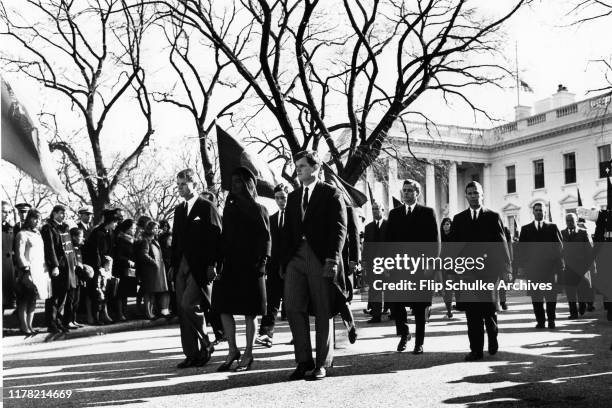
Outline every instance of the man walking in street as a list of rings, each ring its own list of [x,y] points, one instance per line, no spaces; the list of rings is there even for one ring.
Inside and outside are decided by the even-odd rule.
[[[216,266],[220,256],[221,218],[215,206],[210,202],[201,198],[197,195],[195,176],[193,169],[184,169],[177,174],[177,185],[178,191],[184,202],[176,206],[174,213],[174,223],[172,233],[172,248],[171,267],[175,282],[176,298],[180,327],[182,349],[186,357],[176,368],[185,368],[195,366],[202,366],[209,361],[215,348],[205,332],[204,309],[210,308],[212,282],[216,276]]]
[[[316,151],[305,151],[297,154],[294,159],[298,178],[302,186],[289,194],[287,201],[285,227],[283,234],[282,266],[285,271],[284,297],[287,316],[293,337],[297,367],[291,375],[289,380],[298,380],[306,377],[307,372],[312,371],[308,379],[318,380],[326,377],[326,369],[333,364],[333,316],[337,312],[336,308],[346,302],[346,298],[338,299],[337,288],[344,289],[344,274],[342,268],[342,249],[346,239],[347,227],[347,217],[345,204],[340,192],[334,187],[316,179],[322,167]],[[309,306],[315,314],[316,340],[316,361],[312,357],[312,348],[310,339]]]
[[[488,283],[496,283],[500,276],[507,276],[507,281],[511,281],[511,263],[505,235],[503,223],[499,214],[483,206],[484,195],[481,184],[475,181],[471,181],[466,185],[465,193],[469,208],[454,216],[451,228],[451,240],[457,247],[451,252],[456,252],[455,256],[470,259],[485,258],[482,270],[475,269],[460,276],[465,282],[478,280]],[[468,328],[468,335],[471,352],[465,356],[465,361],[474,361],[483,359],[485,327],[488,338],[488,351],[492,356],[498,352],[498,331],[496,311],[496,289],[488,291],[464,291],[460,293],[461,307],[465,310]]]

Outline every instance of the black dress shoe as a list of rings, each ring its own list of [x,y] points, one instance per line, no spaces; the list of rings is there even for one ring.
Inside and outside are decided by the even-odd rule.
[[[579,317],[578,314],[570,314],[568,317],[569,320],[576,319],[580,318]]]
[[[348,335],[349,343],[354,344],[357,338],[356,328],[354,326],[349,330]]]
[[[239,360],[241,355],[240,351],[237,351],[232,357],[228,359],[217,368],[217,372],[222,372],[229,371],[234,361],[238,361]]]
[[[371,324],[381,323],[381,321],[380,317],[377,318],[373,317],[372,318],[366,321],[366,323]]]
[[[188,357],[176,366],[178,369],[182,369],[190,367],[194,366],[193,365],[195,360],[191,358]]]
[[[318,367],[313,370],[311,374],[306,377],[305,379],[311,381],[315,381],[324,379],[326,376],[326,369],[323,367]]]
[[[556,328],[555,321],[549,321],[548,324],[548,328],[550,329],[554,329]]]
[[[506,303],[507,302],[500,302],[500,304],[503,311],[504,309],[504,311],[508,309],[508,307]]]
[[[483,358],[483,354],[471,352],[465,356],[464,360],[469,362],[470,361],[475,361],[482,360]]]
[[[585,314],[586,310],[586,303],[581,303],[580,302],[578,311],[581,316]]]
[[[489,344],[488,351],[490,355],[495,355],[497,352],[499,348],[499,346],[496,338],[492,340],[489,340]]]
[[[215,351],[213,343],[209,343],[208,346],[207,346],[202,349],[200,358],[198,359],[198,363],[201,363],[197,366],[202,366],[204,365],[210,360],[213,353]]]
[[[304,363],[298,363],[297,367],[289,377],[289,381],[294,381],[304,379],[307,372],[314,369],[315,365],[313,361],[311,359],[311,361]]]
[[[398,352],[401,352],[406,350],[406,345],[407,343],[411,338],[410,334],[406,334],[408,335],[402,335],[398,344],[397,349]]]
[[[545,328],[545,324],[543,323],[537,323],[535,327],[537,329],[543,329]]]
[[[423,349],[422,345],[417,345],[419,346],[415,346],[413,351],[412,354],[419,355],[419,354],[423,354]]]
[[[250,368],[254,360],[255,359],[251,356],[247,363],[246,362],[241,361],[239,365],[236,367],[235,371],[237,372],[241,372],[250,370]]]

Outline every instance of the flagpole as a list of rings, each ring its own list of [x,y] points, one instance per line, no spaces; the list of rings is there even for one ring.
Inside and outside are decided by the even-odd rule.
[[[518,41],[515,41],[515,62],[516,66],[515,67],[516,71],[515,72],[516,84],[517,102],[517,106],[520,106],[520,90],[519,77],[518,50]]]

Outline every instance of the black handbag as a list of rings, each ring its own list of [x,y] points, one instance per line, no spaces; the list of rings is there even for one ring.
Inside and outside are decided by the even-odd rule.
[[[15,293],[21,297],[28,298],[38,298],[39,294],[38,290],[36,286],[33,282],[31,278],[31,274],[29,270],[23,269],[19,274],[16,280],[15,285]]]

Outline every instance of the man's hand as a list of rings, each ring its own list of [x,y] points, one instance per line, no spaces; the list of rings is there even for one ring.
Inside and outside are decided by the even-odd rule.
[[[217,275],[215,266],[208,266],[207,271],[207,280],[209,283],[213,281],[216,277]]]
[[[323,267],[323,277],[328,278],[334,278],[336,275],[338,271],[338,265],[336,261],[335,260],[327,259],[326,262]]]
[[[58,267],[54,267],[52,271],[51,270],[51,275],[52,277],[56,277],[59,276],[59,271]]]
[[[171,265],[171,267],[169,267],[167,274],[168,281],[172,282],[173,280],[174,282],[174,269]]]

